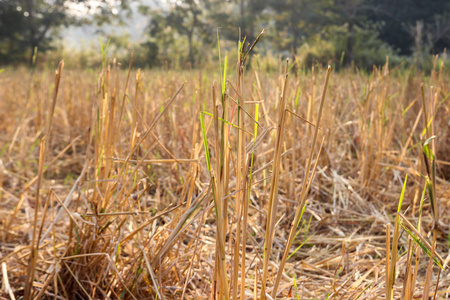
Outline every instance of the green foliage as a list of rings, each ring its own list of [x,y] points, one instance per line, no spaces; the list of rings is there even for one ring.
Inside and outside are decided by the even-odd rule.
[[[411,55],[415,50],[415,40],[418,38],[417,33],[412,30],[419,22],[423,22],[423,34],[420,43],[426,43],[431,42],[431,48],[434,48],[434,52],[441,52],[448,45],[450,19],[448,18],[450,11],[450,1],[434,0],[427,1],[417,0],[399,0],[395,1],[385,0],[369,0],[366,4],[373,8],[366,12],[368,18],[375,22],[381,22],[385,25],[379,30],[380,38],[394,48],[399,50],[401,55]]]
[[[135,50],[135,54],[134,61],[135,66],[145,67],[149,67],[157,65],[159,52],[159,46],[157,42],[152,41],[148,41],[144,43],[143,43]]]
[[[149,16],[150,20],[149,25],[147,29],[148,39],[147,45],[153,57],[156,53],[159,60],[153,59],[152,64],[164,65],[168,64],[172,67],[185,66],[196,66],[201,60],[205,59],[205,45],[211,45],[213,42],[214,32],[208,22],[208,11],[212,8],[210,0],[186,0],[184,1],[168,1],[169,7],[167,10],[157,9],[151,11],[149,7],[143,6],[140,7],[140,12]]]
[[[272,38],[282,50],[288,51],[295,55],[298,53],[298,47],[311,37],[313,37],[320,32],[324,27],[324,21],[325,21],[323,8],[326,2],[322,0],[314,1],[303,0],[299,1],[291,0],[270,0],[268,2],[270,10],[273,12],[274,18],[274,30],[269,30],[271,38]]]
[[[386,37],[386,29],[397,30],[391,19],[388,23],[389,7],[385,2],[355,0],[343,1],[319,0],[315,1],[273,0],[245,0],[225,2],[215,0],[189,1],[169,1],[170,5],[168,11],[147,9],[146,13],[151,17],[149,32],[150,40],[157,42],[159,46],[159,58],[173,65],[183,66],[187,63],[193,66],[204,60],[216,57],[200,50],[211,43],[211,30],[219,29],[222,39],[236,40],[239,26],[241,30],[241,36],[253,41],[257,32],[262,28],[266,28],[269,38],[264,41],[263,56],[296,56],[300,62],[309,66],[316,62],[325,64],[330,63],[340,67],[352,65],[369,69],[374,65],[383,65],[388,55],[391,63],[396,64],[402,59],[398,53],[405,53],[404,48],[399,48]],[[425,22],[435,22],[442,28],[447,28],[443,17],[445,10],[450,11],[449,6],[433,4],[425,10],[428,14]],[[403,29],[412,27],[423,13],[407,5],[408,1],[412,3],[418,2],[413,0],[402,0],[409,9],[414,10],[414,17],[408,17],[404,12],[395,12],[409,22],[399,26]],[[421,51],[428,54],[432,52],[432,46]],[[440,41],[449,34],[441,33]],[[411,39],[412,31],[405,34]],[[406,47],[412,47],[409,41]],[[425,28],[431,28],[430,23]],[[265,66],[270,69],[270,65]],[[194,33],[195,37],[190,36]]]
[[[50,43],[54,37],[51,33],[50,29],[64,24],[64,14],[61,8],[63,1],[55,1],[55,6],[53,9],[51,3],[41,0],[32,1],[18,0],[5,0],[1,1],[0,18],[0,63],[12,62],[22,60],[27,56],[27,61],[31,62],[33,49],[36,47],[43,51],[51,48]]]
[[[308,67],[315,63],[334,65],[335,69],[350,66],[368,69],[384,64],[387,56],[393,65],[405,60],[424,70],[429,70],[432,65],[430,54],[442,52],[445,47],[450,47],[450,1],[440,1],[401,0],[394,2],[386,0],[246,0],[232,1],[210,0],[168,0],[157,7],[140,5],[139,13],[148,16],[148,24],[143,42],[133,44],[128,34],[109,36],[111,43],[109,55],[121,61],[128,60],[130,53],[134,52],[134,67],[202,68],[214,62],[218,54],[214,46],[216,31],[221,35],[220,47],[229,55],[230,60],[234,59],[235,42],[241,34],[241,40],[252,41],[264,27],[268,36],[259,48],[256,58],[262,70],[277,71],[280,58],[293,57],[297,63],[293,69]],[[130,5],[133,1],[117,1],[112,4],[107,0],[96,1],[98,6],[92,8],[89,1],[67,0],[2,0],[0,12],[0,63],[26,61],[31,65],[34,47],[39,48],[39,60],[45,59],[49,51],[60,59],[65,50],[63,45],[55,50],[60,28],[70,25],[115,23],[120,26],[131,13]],[[93,54],[91,49],[84,47],[76,53],[70,52],[72,58],[78,59],[74,66],[89,66],[98,61],[98,56]],[[90,12],[82,16],[73,14],[70,9],[74,5]],[[250,60],[245,65],[255,67]]]
[[[112,22],[112,20],[120,18],[118,11],[126,12],[130,10],[130,1],[119,1],[112,3],[107,0],[95,1],[95,7],[92,7],[93,3],[89,1],[67,0],[2,0],[0,3],[0,63],[7,63],[25,61],[32,65],[35,53],[34,49],[38,48],[40,52],[44,52],[48,50],[53,49],[55,45],[54,41],[60,38],[59,29],[65,26],[74,25],[80,25],[86,23],[95,23],[99,24]],[[75,13],[75,7],[81,9],[80,13]]]
[[[401,193],[399,201],[398,208],[397,212],[400,212],[402,204],[404,197],[406,186],[407,180],[407,176],[406,174],[405,178]]]
[[[431,250],[427,248],[427,247],[420,239],[415,233],[411,232],[407,226],[406,227],[404,223],[401,223],[402,228],[403,228],[414,241],[414,242],[420,246],[422,250],[426,253],[428,257],[431,257]],[[443,270],[445,270],[445,269],[436,257],[434,255],[433,260],[437,266]]]

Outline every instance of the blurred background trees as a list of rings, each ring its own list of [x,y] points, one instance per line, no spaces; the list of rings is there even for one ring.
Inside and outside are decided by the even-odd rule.
[[[79,0],[0,0],[0,63],[26,62],[32,64],[33,55],[36,49],[43,52],[54,48],[53,42],[61,38],[61,29],[70,25],[79,25],[89,23],[99,25],[112,22],[119,17],[119,10],[123,12],[129,12],[129,5],[130,1],[125,0],[119,1],[113,1],[103,0],[99,1]]]
[[[299,62],[309,65],[314,62],[334,64],[338,67],[353,65],[366,68],[382,64],[388,55],[391,62],[410,61],[419,67],[426,68],[431,54],[443,52],[450,44],[450,1],[444,0],[239,0],[136,0],[132,1],[120,0],[0,0],[0,64],[21,62],[30,64],[35,47],[42,54],[61,53],[62,49],[68,50],[64,42],[64,28],[89,24],[95,28],[103,24],[114,24],[114,28],[122,26],[126,30],[133,30],[130,24],[134,14],[143,16],[140,26],[145,27],[138,41],[131,39],[131,34],[103,33],[99,30],[90,40],[98,41],[98,35],[109,35],[114,55],[127,55],[134,50],[137,66],[201,67],[216,58],[217,30],[225,49],[233,51],[241,28],[241,35],[251,42],[264,27],[268,35],[262,41],[264,46],[258,48],[261,54],[276,57],[293,57]],[[78,49],[78,53],[86,53],[87,49]]]

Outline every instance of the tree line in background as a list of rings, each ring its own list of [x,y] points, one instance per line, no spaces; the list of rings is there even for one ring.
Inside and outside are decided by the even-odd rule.
[[[291,57],[308,65],[315,62],[332,63],[341,66],[355,65],[369,68],[373,65],[382,65],[388,55],[391,61],[409,60],[419,67],[426,67],[430,54],[441,53],[450,45],[450,1],[443,0],[250,0],[166,0],[163,5],[139,6],[139,13],[149,17],[145,42],[138,45],[131,45],[126,37],[113,36],[111,42],[116,50],[133,48],[136,53],[136,64],[142,66],[198,67],[216,58],[217,31],[221,40],[232,50],[240,34],[251,43],[264,27],[267,34],[258,48],[262,56]],[[33,51],[38,46],[40,53],[52,48],[52,43],[58,36],[58,30],[65,26],[90,22],[102,23],[125,22],[131,12],[130,1],[105,0],[95,1],[96,5],[92,7],[89,0],[0,0],[0,63],[20,61],[32,61]],[[70,15],[73,5],[84,7],[90,18],[78,15]]]
[[[99,26],[106,23],[115,23],[118,25],[123,25],[124,20],[130,13],[130,2],[126,0],[14,0],[0,0],[0,63],[4,64],[22,62],[32,63],[35,51],[44,52],[55,49],[55,42],[61,38],[61,28],[69,26],[78,26],[91,23]]]

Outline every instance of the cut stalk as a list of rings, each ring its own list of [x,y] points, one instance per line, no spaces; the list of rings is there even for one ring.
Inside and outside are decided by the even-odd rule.
[[[264,257],[261,291],[260,299],[262,300],[266,299],[266,288],[268,273],[268,269],[274,234],[274,227],[276,219],[277,205],[278,184],[282,149],[283,134],[284,130],[286,101],[286,90],[288,78],[288,69],[289,59],[286,62],[286,70],[284,82],[283,92],[281,95],[278,110],[278,115],[277,134],[274,154],[273,163],[272,175],[269,196],[268,210],[266,224],[266,229],[264,247]]]
[[[313,175],[309,176],[311,170],[312,160],[319,131],[322,114],[325,101],[327,88],[329,80],[331,73],[331,68],[332,67],[328,66],[327,72],[325,80],[320,104],[317,121],[312,142],[312,148],[308,159],[307,166],[305,170],[305,178],[303,182],[302,190],[298,205],[293,222],[292,221],[290,232],[279,268],[277,276],[272,293],[272,298],[276,298],[278,287],[280,283],[285,264],[287,260],[289,254],[290,248],[294,239],[300,219],[301,213],[305,204],[310,185],[313,179]],[[317,166],[318,159],[317,157],[316,166]]]

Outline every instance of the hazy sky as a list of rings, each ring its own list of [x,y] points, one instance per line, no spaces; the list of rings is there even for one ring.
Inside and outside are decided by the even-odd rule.
[[[130,38],[133,42],[145,41],[143,33],[148,23],[148,17],[142,15],[138,13],[138,3],[133,3],[132,8],[133,12],[131,17],[126,20],[129,26],[117,26],[105,25],[100,29],[105,32],[105,35],[110,34],[129,34]],[[63,30],[64,43],[70,48],[78,48],[90,43],[97,43],[99,39],[98,27],[96,26],[85,25],[80,27],[70,27]],[[155,3],[162,4],[165,0],[140,0],[140,3],[149,6],[154,7]],[[77,7],[74,7],[74,13],[77,14]]]

